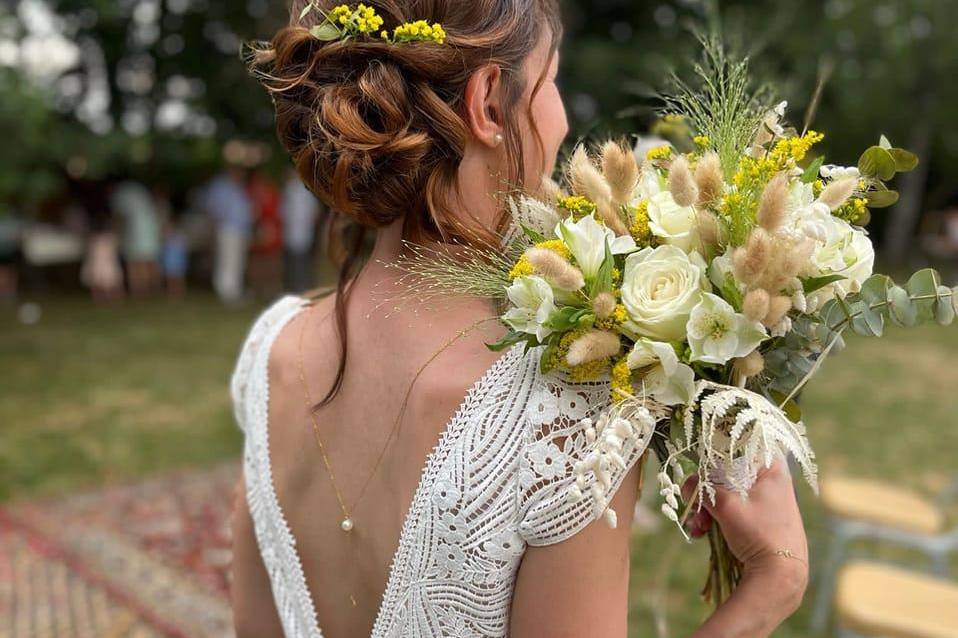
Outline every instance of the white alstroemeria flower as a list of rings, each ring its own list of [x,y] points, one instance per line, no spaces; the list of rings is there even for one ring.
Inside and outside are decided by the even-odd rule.
[[[688,254],[674,246],[664,245],[654,249],[646,248],[626,258],[621,289],[623,303],[629,316],[623,328],[635,335],[663,341],[681,341],[685,339],[686,322],[693,308],[700,302],[703,292],[710,289],[707,274],[707,267],[701,256],[694,252]]]
[[[824,165],[820,168],[820,176],[825,179],[829,179],[837,181],[848,178],[860,179],[861,173],[857,167],[848,167],[832,164]]]
[[[633,238],[629,236],[616,236],[613,231],[596,221],[594,215],[590,214],[577,221],[573,221],[572,216],[557,224],[555,233],[566,245],[570,250],[577,265],[587,280],[596,276],[605,258],[605,249],[607,241],[613,254],[626,254],[636,251],[637,247]]]
[[[627,358],[627,363],[630,369],[650,368],[643,379],[643,390],[655,400],[665,405],[683,405],[691,401],[695,388],[694,371],[687,365],[680,363],[674,349],[670,344],[646,339],[638,339]]]
[[[669,191],[665,190],[655,195],[649,199],[648,208],[649,226],[652,233],[666,244],[677,246],[686,252],[690,252],[699,242],[696,213],[692,207],[684,207],[677,204]]]
[[[687,324],[687,332],[693,360],[722,365],[732,359],[746,356],[768,337],[766,330],[760,323],[750,321],[742,315],[735,312],[734,308],[722,298],[707,292],[700,302],[692,311]]]
[[[506,293],[511,303],[515,306],[503,315],[503,321],[516,331],[528,334],[534,334],[541,343],[553,331],[544,325],[556,310],[553,291],[551,287],[541,276],[523,276],[516,279],[512,285],[507,288]]]

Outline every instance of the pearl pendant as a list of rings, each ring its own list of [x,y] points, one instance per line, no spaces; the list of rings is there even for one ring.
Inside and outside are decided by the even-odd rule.
[[[341,529],[347,533],[353,530],[354,524],[351,518],[345,518],[341,523]]]

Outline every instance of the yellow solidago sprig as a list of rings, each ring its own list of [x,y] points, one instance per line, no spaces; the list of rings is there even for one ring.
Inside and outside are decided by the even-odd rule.
[[[834,211],[834,215],[852,224],[863,226],[866,225],[870,218],[870,212],[868,208],[868,200],[864,198],[853,197],[838,209]]]
[[[628,230],[638,246],[642,247],[649,246],[653,243],[654,237],[651,231],[648,209],[649,204],[648,200],[642,200],[631,212],[632,220]]]
[[[335,7],[326,15],[324,21],[310,29],[310,33],[316,38],[323,41],[346,40],[362,36],[371,36],[377,32],[383,41],[393,44],[415,42],[423,42],[444,44],[447,36],[441,24],[419,20],[402,24],[394,29],[391,36],[387,30],[382,30],[384,20],[374,8],[361,3],[354,7],[348,4],[342,4]],[[312,11],[319,9],[311,1],[300,15],[300,21]]]
[[[377,14],[375,9],[360,3],[354,8],[347,4],[336,5],[326,16],[324,21],[310,29],[310,34],[321,41],[348,40],[352,38],[376,33],[382,26],[384,22],[383,18]],[[317,10],[314,4],[310,2],[301,14],[301,20],[313,10]]]
[[[557,202],[558,207],[570,213],[575,221],[577,221],[597,211],[597,205],[586,197],[579,195],[572,195],[559,198]]]
[[[666,144],[666,145],[657,146],[649,150],[646,155],[646,159],[651,162],[669,160],[673,154],[673,149],[671,145]]]
[[[610,389],[612,401],[615,403],[621,402],[633,394],[634,390],[632,383],[631,370],[628,365],[628,357],[626,356],[616,360],[611,369],[611,380]]]
[[[437,23],[430,24],[424,20],[418,20],[414,22],[407,22],[394,29],[391,39],[388,32],[384,31],[380,34],[382,38],[393,43],[423,42],[439,44],[444,44],[447,35],[441,24]]]

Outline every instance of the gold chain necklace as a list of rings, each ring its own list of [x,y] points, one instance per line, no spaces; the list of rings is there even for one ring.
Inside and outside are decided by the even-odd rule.
[[[365,481],[351,508],[348,504],[338,486],[326,446],[320,433],[318,421],[313,408],[315,404],[306,378],[303,351],[303,340],[308,320],[308,314],[303,319],[298,338],[298,371],[314,435],[328,476],[343,518],[340,523],[341,530],[348,534],[354,530],[355,522],[352,514],[365,494],[372,479],[376,474],[379,467],[392,440],[405,412],[412,389],[427,366],[456,341],[484,323],[497,320],[497,317],[485,318],[460,331],[449,340],[420,367],[405,394],[400,411],[396,418],[371,472]],[[349,598],[353,607],[357,607],[357,601],[351,592]]]
[[[298,362],[299,378],[304,392],[307,411],[309,415],[315,439],[319,448],[323,462],[343,517],[340,523],[341,530],[349,534],[355,527],[355,521],[352,514],[365,494],[370,483],[383,459],[391,441],[405,412],[412,389],[427,366],[431,363],[444,351],[455,342],[483,324],[498,319],[495,317],[485,318],[458,332],[450,339],[422,365],[413,379],[404,397],[401,409],[378,456],[373,468],[352,505],[348,506],[344,497],[338,486],[326,446],[319,431],[319,425],[313,408],[315,404],[306,379],[303,351],[303,341],[306,325],[309,324],[305,316],[299,333],[298,352]]]

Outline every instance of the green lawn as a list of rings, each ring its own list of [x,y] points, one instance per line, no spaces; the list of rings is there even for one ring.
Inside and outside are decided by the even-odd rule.
[[[0,500],[56,495],[88,485],[130,480],[176,468],[209,464],[238,456],[241,442],[229,409],[227,382],[237,349],[257,309],[226,310],[210,297],[195,296],[182,303],[152,302],[130,303],[114,308],[97,308],[82,298],[43,302],[43,319],[34,327],[17,323],[10,308],[0,308]],[[847,350],[828,363],[803,398],[804,413],[825,474],[831,469],[890,479],[931,493],[958,470],[958,425],[956,391],[958,384],[958,330],[931,327],[908,332],[895,330],[880,342],[854,339]],[[669,636],[686,636],[707,611],[696,596],[707,555],[703,546],[685,547],[676,531],[664,525],[659,533],[637,537],[633,561],[632,617],[635,636],[656,636],[652,607],[667,609]],[[808,490],[801,488],[813,551],[813,564],[821,544],[821,514]],[[777,635],[790,638],[806,637],[804,611]]]

